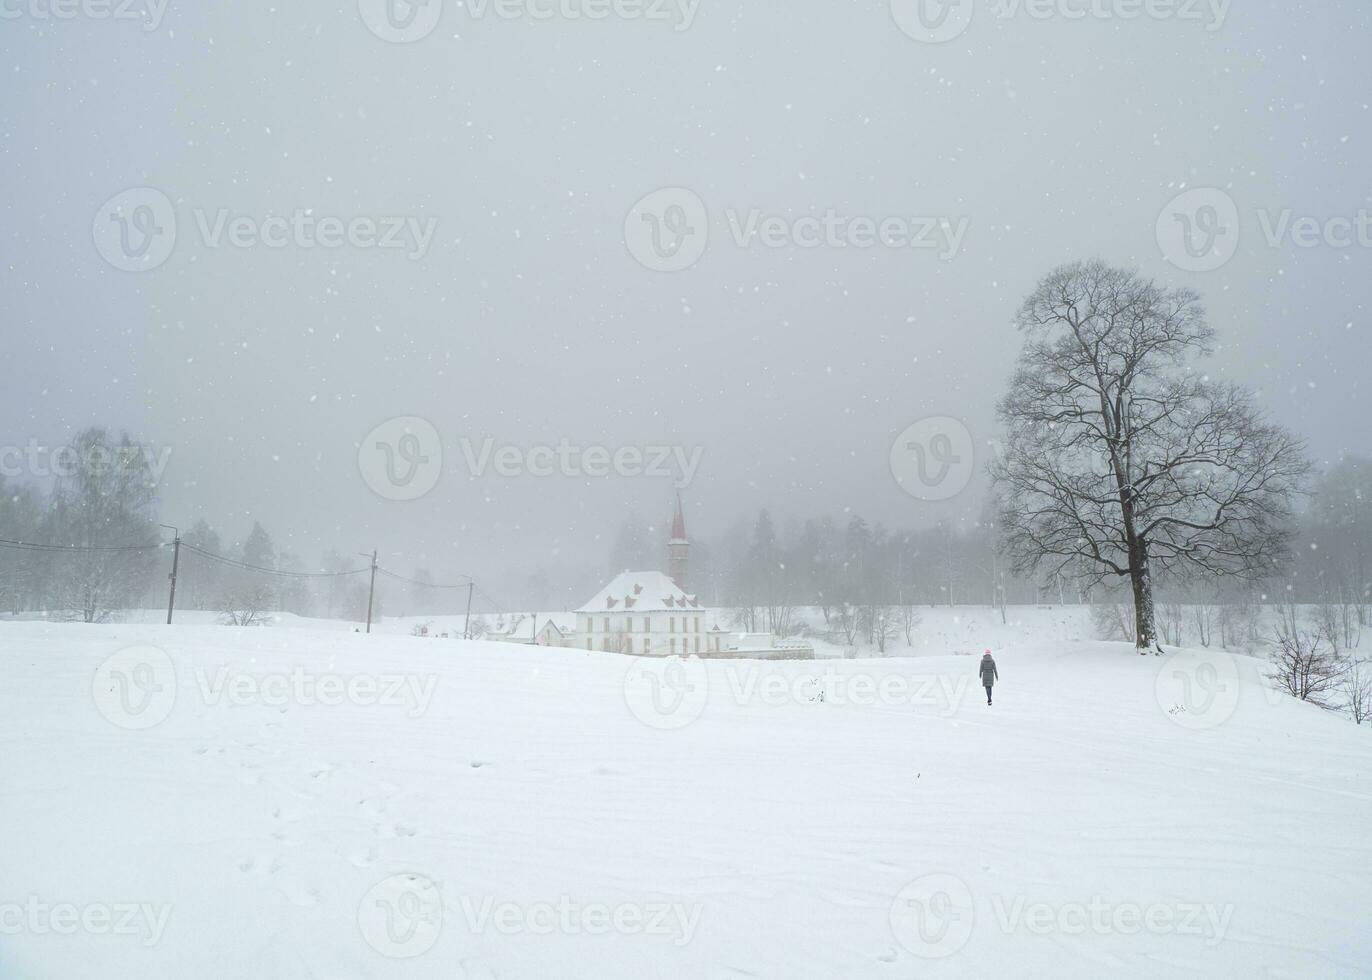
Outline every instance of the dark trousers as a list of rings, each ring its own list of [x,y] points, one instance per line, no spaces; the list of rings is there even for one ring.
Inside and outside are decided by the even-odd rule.
[[[992,685],[987,684],[989,685],[985,685],[986,695],[987,693],[988,705],[992,700]]]

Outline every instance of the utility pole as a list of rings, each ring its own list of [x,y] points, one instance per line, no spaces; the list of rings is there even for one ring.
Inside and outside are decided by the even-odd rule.
[[[374,550],[370,557],[371,559],[371,568],[367,616],[366,631],[370,635],[372,623],[373,606],[375,582],[377,567],[377,552]]]
[[[174,534],[174,546],[173,563],[170,575],[170,589],[167,619],[167,624],[172,625],[179,560],[179,552],[181,541],[178,528],[170,525],[160,524],[161,527],[173,530]]]
[[[465,621],[464,628],[464,639],[470,639],[470,617],[474,587],[474,581],[469,581],[469,586]]]

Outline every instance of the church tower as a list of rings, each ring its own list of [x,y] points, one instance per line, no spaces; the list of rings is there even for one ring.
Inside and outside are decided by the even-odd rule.
[[[680,494],[678,493],[668,546],[668,574],[677,587],[688,592],[688,566],[689,542],[687,538]]]

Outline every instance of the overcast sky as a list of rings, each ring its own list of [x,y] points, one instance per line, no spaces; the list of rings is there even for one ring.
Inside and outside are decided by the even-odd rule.
[[[1366,406],[1372,244],[1342,230],[1372,207],[1372,7],[1365,0],[1207,2],[1127,20],[1131,0],[1098,0],[1085,18],[1069,10],[975,7],[926,10],[926,37],[912,3],[804,4],[779,0],[647,7],[642,16],[570,19],[548,0],[508,8],[432,1],[392,19],[368,0],[326,15],[317,4],[171,3],[142,19],[46,16],[48,0],[0,1],[0,445],[57,444],[91,422],[170,447],[161,519],[187,526],[200,516],[237,538],[261,519],[281,544],[316,559],[324,548],[378,549],[398,566],[493,575],[549,563],[602,563],[618,522],[628,512],[666,519],[675,484],[670,476],[473,476],[461,440],[493,446],[676,446],[700,464],[684,494],[693,533],[722,534],[736,519],[770,505],[783,518],[852,512],[892,526],[977,514],[983,478],[945,501],[916,500],[892,476],[889,452],[898,433],[927,416],[959,418],[982,456],[995,436],[993,411],[1020,343],[1012,325],[1015,308],[1055,263],[1097,256],[1202,293],[1223,346],[1211,371],[1255,385],[1274,417],[1307,437],[1317,461],[1372,451]],[[427,490],[428,471],[378,494],[376,464],[358,464],[374,427],[398,417],[419,417],[434,426],[443,454],[441,477]],[[1179,225],[1168,208],[1193,187],[1224,191],[1199,203],[1233,202],[1239,234],[1194,262],[1167,254],[1166,231]],[[821,222],[790,226],[810,245],[738,244],[751,213],[823,220],[841,230],[809,235]],[[295,229],[267,245],[270,215],[326,217],[353,231],[355,240],[332,248]],[[157,267],[125,272],[108,255],[111,229],[162,237],[145,258]],[[937,247],[862,246],[858,219],[902,219],[915,243]],[[427,429],[391,439],[395,472],[434,464]],[[134,187],[165,194],[177,236],[168,255],[164,214],[106,203]],[[357,220],[397,218],[404,248],[379,247]],[[642,249],[654,216],[666,265],[692,260],[686,269],[658,272]],[[1287,235],[1273,246],[1284,216],[1318,220],[1309,244]],[[660,188],[680,188],[650,217],[634,204]],[[1199,232],[1232,219],[1202,206],[1193,215]],[[231,245],[228,221],[250,218]]]

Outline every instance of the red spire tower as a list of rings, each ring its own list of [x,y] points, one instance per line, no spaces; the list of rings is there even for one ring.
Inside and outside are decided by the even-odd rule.
[[[680,589],[687,592],[689,543],[687,538],[680,494],[678,492],[668,547],[669,576]]]

